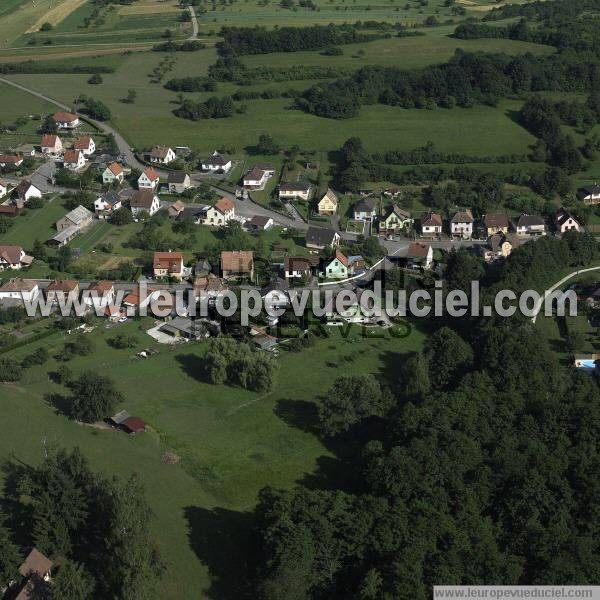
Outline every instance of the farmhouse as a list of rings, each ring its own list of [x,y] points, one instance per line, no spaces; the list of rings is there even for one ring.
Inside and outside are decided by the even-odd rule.
[[[410,243],[407,253],[407,266],[414,269],[422,267],[423,269],[430,269],[433,261],[433,250],[431,245],[418,242]]]
[[[452,218],[450,223],[451,227],[451,235],[454,237],[459,237],[463,239],[471,239],[473,232],[473,226],[474,220],[471,211],[467,209],[468,210],[457,212]]]
[[[215,204],[206,211],[206,215],[203,222],[206,225],[220,226],[224,225],[235,216],[235,206],[232,200],[222,196]]]
[[[379,231],[380,235],[392,235],[396,233],[400,230],[406,230],[410,228],[414,221],[411,217],[410,212],[404,210],[396,205],[392,205],[387,209],[385,214],[379,223]]]
[[[436,237],[442,234],[442,219],[440,215],[436,213],[429,212],[422,216],[421,220],[422,234],[425,237]]]
[[[262,166],[256,165],[243,176],[243,185],[246,189],[259,190],[263,189],[268,179],[275,174],[275,169],[270,166]]]
[[[577,195],[580,200],[587,205],[594,205],[600,203],[600,186],[596,183],[590,186],[584,187],[578,190]]]
[[[309,199],[312,188],[311,184],[309,182],[298,181],[294,182],[289,182],[280,184],[278,192],[280,200],[296,199],[296,198],[307,201]]]
[[[191,187],[191,180],[189,175],[184,171],[174,171],[169,173],[168,178],[168,188],[170,193],[175,194],[181,194]]]
[[[21,246],[13,245],[0,245],[0,271],[7,269],[20,270],[21,268],[29,266],[33,262],[33,258],[27,255]]]
[[[122,166],[116,162],[112,162],[107,166],[103,172],[102,178],[104,184],[123,183],[124,179],[124,172]]]
[[[121,197],[115,191],[110,191],[105,193],[94,201],[94,209],[96,216],[100,219],[106,219],[116,210],[122,207]]]
[[[67,150],[64,154],[63,161],[64,167],[70,170],[76,171],[80,169],[85,166],[85,159],[83,153],[77,150]]]
[[[90,156],[96,151],[96,146],[94,141],[91,136],[81,136],[76,139],[73,144],[73,149],[82,152],[86,156]]]
[[[363,198],[353,206],[353,216],[354,220],[361,221],[370,221],[374,219],[377,215],[376,207],[375,202],[367,198]]]
[[[27,279],[14,278],[3,283],[0,287],[0,300],[11,299],[17,299],[27,301],[33,301],[39,294],[39,288],[38,284],[35,280]]]
[[[329,229],[310,226],[306,233],[306,247],[313,249],[322,250],[329,246],[336,247],[340,244],[340,235],[336,231]]]
[[[171,278],[181,280],[183,276],[184,271],[183,256],[181,252],[160,252],[156,251],[154,254],[153,264],[154,276],[156,278]]]
[[[57,155],[61,153],[63,149],[62,140],[56,135],[51,134],[47,134],[42,136],[40,145],[42,153],[46,155]]]
[[[554,220],[557,232],[562,234],[569,230],[580,231],[581,227],[580,223],[570,212],[563,208],[560,208],[555,215]]]
[[[42,198],[42,192],[35,186],[31,182],[26,180],[22,180],[17,187],[16,190],[17,195],[20,201],[25,204],[33,197]]]
[[[507,234],[509,225],[508,218],[505,214],[497,213],[491,213],[484,216],[483,220],[486,231],[487,236],[490,236],[494,234],[499,233]]]
[[[232,167],[232,163],[231,159],[227,157],[222,155],[215,150],[210,158],[202,161],[202,170],[211,172],[216,173],[220,172],[225,173],[229,171]]]
[[[7,166],[18,167],[22,164],[24,159],[22,155],[14,154],[2,154],[0,157],[0,167],[3,168]]]
[[[152,150],[150,154],[150,162],[153,163],[166,165],[174,161],[176,158],[175,152],[171,148],[164,146],[155,146]]]
[[[224,279],[235,277],[246,277],[252,280],[254,276],[254,270],[253,251],[221,251],[221,272]]]
[[[151,216],[155,214],[160,208],[160,202],[158,196],[156,196],[154,192],[150,190],[138,190],[133,193],[130,200],[131,211],[134,217],[139,215],[142,213],[147,213]]]
[[[157,172],[151,167],[147,167],[140,175],[137,181],[138,185],[138,189],[148,189],[152,190],[156,189],[159,184],[160,178]]]
[[[89,225],[93,220],[94,214],[82,205],[79,205],[56,222],[56,228],[59,232],[74,226],[79,230]]]
[[[58,128],[59,129],[73,129],[80,125],[80,120],[78,116],[71,113],[65,112],[56,112],[52,117]]]
[[[318,203],[318,213],[321,215],[332,215],[336,214],[339,201],[335,193],[331,189],[327,189],[326,193],[323,196]]]
[[[516,228],[517,235],[531,235],[533,236],[545,234],[545,222],[542,217],[535,215],[528,215],[524,214],[519,217]]]
[[[337,248],[333,257],[333,258],[323,261],[323,269],[321,273],[322,277],[330,279],[346,279],[350,274],[349,259]]]

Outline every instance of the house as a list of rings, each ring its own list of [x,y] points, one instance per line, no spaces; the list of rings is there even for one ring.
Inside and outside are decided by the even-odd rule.
[[[262,329],[256,328],[252,328],[250,332],[251,336],[251,340],[254,345],[261,350],[268,351],[272,351],[278,345],[278,341],[276,337],[271,335],[267,333]]]
[[[294,182],[281,183],[278,190],[279,198],[280,200],[299,199],[307,201],[309,199],[312,188],[311,184],[309,182],[298,181]]]
[[[155,214],[160,208],[160,202],[158,197],[152,190],[138,190],[133,193],[130,200],[131,213],[136,217],[142,213],[147,213],[151,216]]]
[[[254,270],[253,251],[221,251],[221,268],[222,278],[227,279],[233,277],[245,277],[252,280],[254,276]]]
[[[580,231],[581,227],[580,223],[567,209],[562,208],[557,211],[554,217],[554,221],[556,229],[558,233],[562,234],[569,230]]]
[[[40,198],[42,197],[42,192],[35,186],[31,182],[26,180],[22,180],[17,187],[16,190],[17,195],[20,201],[25,204],[33,197]]]
[[[380,235],[392,235],[399,232],[401,230],[408,230],[414,222],[409,212],[402,209],[396,205],[391,205],[386,211],[379,223],[379,231]]]
[[[73,129],[80,125],[80,120],[78,116],[71,113],[65,112],[58,112],[51,116],[56,124],[58,129]]]
[[[222,155],[215,150],[210,158],[202,161],[202,170],[211,172],[216,173],[225,173],[229,171],[232,167],[232,163],[231,159],[227,157]]]
[[[431,245],[418,242],[410,243],[407,253],[407,266],[414,269],[421,268],[430,269],[433,261],[433,250]]]
[[[70,226],[60,231],[52,237],[46,241],[47,244],[53,246],[63,246],[69,243],[80,231],[79,227],[74,226]]]
[[[191,181],[190,177],[186,172],[182,171],[173,171],[169,172],[168,179],[168,188],[170,193],[175,194],[180,194],[184,192],[191,187]]]
[[[347,299],[343,298],[343,306],[338,312],[337,301],[337,294],[331,300],[324,305],[324,309],[327,320],[335,322],[344,321],[354,323],[359,323],[370,322],[373,318],[365,315],[360,304],[361,298],[363,292],[360,288],[356,290],[355,296],[351,301]]]
[[[516,228],[517,235],[545,235],[545,222],[542,217],[535,215],[528,215],[524,214],[519,217]]]
[[[178,200],[172,204],[168,209],[168,211],[169,217],[173,218],[177,218],[182,212],[186,207],[185,203],[179,200]]]
[[[204,224],[207,225],[220,226],[224,225],[235,216],[235,206],[232,200],[222,196],[215,204],[206,211],[206,215],[204,219]]]
[[[577,193],[578,198],[586,205],[595,205],[600,203],[600,186],[596,183],[590,186],[584,187],[579,189]]]
[[[196,300],[198,300],[202,297],[208,297],[209,299],[213,299],[223,294],[227,288],[227,286],[223,279],[212,273],[209,272],[202,275],[196,274],[193,287]]]
[[[24,159],[22,155],[14,154],[2,154],[0,157],[0,167],[12,166],[13,167],[18,167],[22,164]]]
[[[46,289],[46,297],[49,302],[57,303],[75,302],[79,297],[80,289],[78,281],[73,280],[53,280]]]
[[[77,227],[78,229],[82,229],[89,225],[93,220],[94,214],[86,208],[80,205],[69,212],[63,217],[56,222],[56,228],[59,232],[70,227]]]
[[[367,198],[363,198],[353,206],[353,216],[354,220],[361,221],[370,221],[374,219],[377,215],[376,207],[375,202]]]
[[[21,143],[15,148],[15,152],[22,155],[26,157],[35,157],[36,153],[36,147],[34,144],[26,143]]]
[[[40,145],[42,154],[47,155],[57,155],[61,153],[63,149],[62,140],[56,135],[51,134],[47,134],[42,136]]]
[[[242,183],[244,188],[248,189],[259,190],[263,189],[266,183],[275,173],[275,169],[270,166],[262,166],[256,165],[244,175]]]
[[[483,220],[485,229],[488,237],[497,233],[507,234],[509,225],[508,218],[505,214],[497,213],[492,213],[490,214],[485,214]]]
[[[150,154],[150,163],[161,164],[166,165],[174,161],[176,158],[175,152],[171,148],[164,146],[155,146],[152,150]]]
[[[95,142],[91,136],[81,136],[76,139],[73,144],[73,149],[82,152],[85,157],[91,156],[95,152],[96,148]]]
[[[155,190],[159,184],[160,178],[157,172],[151,167],[147,167],[140,175],[137,181],[139,190],[146,189]]]
[[[322,250],[330,246],[336,248],[339,244],[341,239],[339,233],[333,230],[324,228],[309,226],[309,227],[306,233],[306,247],[313,249]]]
[[[483,245],[474,246],[474,251],[478,254],[483,257],[486,262],[490,262],[501,259],[504,259],[511,255],[512,250],[520,245],[520,240],[516,234],[505,234],[500,232],[490,236],[487,244]]]
[[[471,212],[469,209],[457,212],[452,218],[450,223],[451,227],[451,235],[454,237],[459,237],[463,239],[471,239],[473,232],[473,226],[474,220]]]
[[[19,270],[30,265],[33,261],[33,257],[27,255],[21,246],[15,245],[8,245],[0,244],[0,272],[6,269]]]
[[[189,317],[177,316],[171,320],[160,328],[160,331],[172,336],[172,337],[190,340],[198,340],[203,338],[210,337],[210,332],[205,321],[193,319]]]
[[[251,232],[256,232],[265,231],[273,227],[275,221],[270,217],[259,215],[255,215],[244,223],[245,227]]]
[[[182,221],[189,221],[195,223],[193,224],[199,225],[205,222],[207,211],[209,207],[184,207],[179,213],[176,218]]]
[[[107,219],[115,211],[121,208],[122,202],[118,193],[113,191],[109,191],[98,197],[94,202],[94,210],[98,219]]]
[[[349,265],[348,266],[348,270],[349,274],[355,275],[359,271],[364,271],[366,267],[366,263],[364,259],[361,255],[352,255],[347,257]]]
[[[350,273],[348,258],[337,248],[333,257],[333,258],[323,261],[323,269],[321,272],[321,277],[329,279],[346,279]]]
[[[68,150],[64,152],[63,160],[63,164],[65,168],[73,171],[78,170],[85,166],[85,159],[83,153],[77,150]]]
[[[286,279],[302,278],[307,279],[312,276],[317,274],[320,259],[316,256],[286,256],[284,260],[284,274]]]
[[[99,307],[107,307],[113,304],[115,295],[114,283],[103,280],[101,281],[95,281],[90,284],[87,289],[82,292],[82,297],[88,306]]]
[[[13,203],[11,204],[6,204],[0,205],[0,216],[15,217],[20,214],[21,210],[18,205]]]
[[[421,221],[422,235],[425,237],[436,237],[441,235],[443,223],[440,214],[429,212],[421,217]]]
[[[103,172],[102,179],[104,184],[113,184],[115,183],[122,184],[124,180],[124,172],[122,166],[116,162],[112,162],[107,166]]]
[[[277,277],[269,282],[268,284],[261,289],[261,294],[265,306],[275,309],[284,308],[289,304],[289,296],[288,294],[289,286],[288,280]]]
[[[332,215],[336,214],[339,201],[336,195],[332,190],[328,188],[326,192],[319,201],[317,205],[319,215]]]
[[[48,583],[50,581],[53,562],[35,548],[33,548],[19,568],[19,573],[25,580],[17,594],[12,593],[10,597],[16,600],[32,600],[42,598],[47,598],[49,594]]]
[[[3,198],[8,192],[8,183],[4,181],[0,180],[0,198]]]
[[[0,300],[11,299],[16,299],[26,301],[32,301],[39,296],[39,287],[36,280],[15,278],[7,281],[0,285]]]
[[[181,280],[183,276],[184,271],[183,256],[181,252],[160,252],[156,251],[154,254],[153,264],[154,276],[156,278],[169,278]]]

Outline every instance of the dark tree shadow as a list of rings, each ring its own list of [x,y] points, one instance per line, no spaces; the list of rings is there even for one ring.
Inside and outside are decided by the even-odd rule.
[[[209,510],[195,506],[187,506],[184,510],[188,526],[188,538],[190,546],[202,563],[208,567],[211,577],[211,586],[207,593],[207,597],[216,600],[254,600],[256,595],[254,590],[259,559],[259,541],[255,528],[252,514],[217,508]]]
[[[44,399],[47,404],[54,409],[54,413],[69,417],[71,414],[70,410],[71,404],[69,397],[62,394],[56,393],[48,393],[44,395]]]
[[[30,536],[31,532],[32,513],[31,506],[19,501],[20,495],[20,483],[32,468],[16,458],[12,457],[5,460],[0,467],[3,475],[2,502],[2,513],[8,517],[5,523],[13,534],[13,541],[19,546],[23,548],[27,547],[32,544]]]
[[[202,359],[197,355],[190,353],[188,354],[177,354],[175,357],[176,361],[181,365],[183,371],[188,375],[201,382],[206,383]]]

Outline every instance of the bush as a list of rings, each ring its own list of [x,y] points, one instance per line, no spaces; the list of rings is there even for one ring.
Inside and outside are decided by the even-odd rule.
[[[88,83],[91,84],[101,84],[103,83],[103,79],[101,75],[97,74],[94,74],[93,76],[88,79]]]
[[[21,377],[22,372],[22,368],[20,364],[15,360],[7,357],[0,357],[0,382],[14,382],[18,381]]]

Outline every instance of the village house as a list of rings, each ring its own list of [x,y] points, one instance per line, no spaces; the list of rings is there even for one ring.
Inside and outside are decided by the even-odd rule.
[[[33,261],[33,257],[27,255],[21,246],[15,245],[8,245],[0,244],[0,272],[6,269],[19,270],[25,267],[30,266]]]
[[[168,185],[169,193],[174,194],[181,194],[191,187],[191,180],[189,175],[184,171],[173,171],[169,172],[168,179]]]
[[[259,215],[254,215],[251,219],[247,220],[244,224],[246,228],[249,232],[257,233],[262,231],[266,231],[273,227],[274,221],[271,217]]]
[[[106,308],[113,304],[115,296],[115,290],[113,282],[103,280],[92,282],[82,293],[82,297],[86,305],[95,308]]]
[[[361,221],[370,221],[376,218],[377,214],[375,202],[372,200],[367,198],[363,198],[356,203],[353,207],[353,216],[354,220]]]
[[[96,216],[100,219],[106,219],[110,217],[113,212],[121,208],[122,202],[120,197],[116,191],[109,191],[98,197],[94,202],[94,209]]]
[[[600,204],[600,186],[596,183],[590,186],[584,187],[579,189],[577,193],[578,198],[586,205],[593,205]]]
[[[0,198],[2,198],[7,195],[8,191],[8,183],[4,181],[0,180]]]
[[[340,300],[340,306],[338,311],[338,298],[339,294],[334,295],[329,302],[324,305],[324,309],[327,320],[331,322],[335,322],[344,321],[352,323],[364,323],[372,321],[372,317],[367,316],[360,305],[360,301],[363,291],[359,288],[351,299],[342,296]]]
[[[322,197],[319,201],[317,206],[319,215],[332,215],[336,214],[339,201],[335,193],[331,189],[327,189],[326,193]]]
[[[311,193],[312,187],[309,182],[299,181],[289,182],[280,184],[278,190],[279,199],[283,201],[297,199],[308,201]]]
[[[333,279],[346,279],[351,274],[348,257],[347,257],[337,248],[332,259],[323,259],[323,268],[320,274],[322,278]]]
[[[499,213],[491,213],[485,215],[483,219],[485,230],[488,237],[494,234],[499,233],[508,234],[509,223],[507,215]]]
[[[84,156],[88,157],[92,155],[96,150],[96,146],[94,141],[91,136],[81,136],[76,139],[73,144],[73,149],[82,152]]]
[[[202,224],[216,226],[222,226],[228,223],[235,215],[235,206],[232,200],[222,196],[215,204],[206,211],[206,215]]]
[[[139,190],[146,189],[154,190],[158,187],[160,180],[158,173],[151,167],[147,167],[140,175],[137,181]]]
[[[407,267],[414,269],[422,268],[425,269],[430,269],[433,262],[433,250],[431,245],[418,242],[410,243],[407,253]]]
[[[0,216],[4,216],[13,218],[20,214],[21,210],[14,202],[10,204],[6,204],[0,205]]]
[[[168,209],[168,213],[169,217],[173,218],[177,218],[182,212],[186,208],[186,204],[179,200],[175,201]]]
[[[306,233],[306,247],[311,249],[322,250],[328,247],[338,247],[341,238],[338,232],[330,229],[310,226],[309,227]]]
[[[214,301],[217,297],[222,295],[227,290],[227,286],[222,278],[214,274],[209,271],[202,274],[196,273],[196,275],[193,286],[195,299],[208,298],[209,302]]]
[[[523,214],[518,219],[516,227],[516,231],[518,235],[527,235],[536,236],[545,234],[545,221],[542,217],[535,215],[529,215]]]
[[[15,148],[15,152],[24,156],[25,157],[35,157],[36,153],[36,146],[37,145],[25,142],[20,144]]]
[[[429,212],[421,217],[421,225],[422,233],[423,237],[429,237],[433,238],[441,235],[442,231],[443,224],[441,216],[438,213]]]
[[[379,231],[380,235],[391,235],[396,234],[401,230],[408,231],[414,222],[409,212],[402,209],[396,205],[392,205],[387,209],[385,214],[379,223]]]
[[[3,283],[0,287],[0,300],[13,299],[21,300],[30,302],[36,299],[40,292],[38,284],[35,280],[29,279],[13,278]]]
[[[57,126],[58,129],[73,129],[80,125],[80,120],[78,116],[71,113],[65,112],[56,112],[52,117]]]
[[[85,166],[85,159],[83,153],[77,150],[68,150],[64,152],[63,159],[63,164],[65,168],[71,170],[75,171],[80,169]]]
[[[103,172],[102,179],[104,184],[110,185],[115,183],[122,184],[124,180],[124,172],[122,166],[116,162],[112,162],[107,166]]]
[[[22,165],[24,159],[22,155],[16,154],[2,154],[0,157],[0,167],[5,168],[3,167],[9,166],[14,167],[18,167]]]
[[[171,148],[164,146],[155,146],[152,150],[150,154],[150,162],[153,163],[166,165],[174,161],[176,158],[175,152]]]
[[[19,573],[24,579],[10,596],[15,600],[32,600],[42,598],[47,598],[49,594],[48,583],[51,578],[51,571],[54,563],[34,547],[19,568]]]
[[[479,254],[487,263],[501,259],[505,259],[511,254],[512,250],[520,245],[520,240],[516,234],[505,234],[500,232],[489,237],[487,244],[475,246],[473,248],[476,254]]]
[[[457,212],[452,218],[450,223],[451,227],[451,235],[454,237],[459,237],[463,239],[471,239],[473,232],[473,226],[474,220],[471,212],[469,209]]]
[[[204,224],[208,207],[190,207],[184,206],[183,211],[182,209],[176,217],[179,221],[188,221],[193,223],[197,225]],[[170,207],[173,208],[174,204]]]
[[[154,256],[153,263],[154,277],[158,279],[163,278],[170,278],[180,280],[182,279],[184,272],[183,256],[181,252],[161,252],[155,251]]]
[[[275,175],[275,169],[270,166],[262,166],[256,165],[244,175],[242,183],[244,188],[254,190],[262,190],[266,184],[269,178]]]
[[[143,213],[147,213],[150,216],[154,215],[160,208],[160,201],[157,195],[152,190],[138,190],[133,193],[130,200],[131,213],[136,217]]]
[[[286,279],[302,278],[307,279],[317,274],[320,261],[319,257],[310,255],[312,256],[286,256],[284,259],[284,274]]]
[[[288,281],[279,277],[274,278],[268,284],[261,289],[261,295],[266,311],[275,310],[287,307],[290,304],[289,299],[289,285]],[[269,324],[274,325],[277,321],[277,317],[269,317]]]
[[[221,251],[221,274],[224,279],[243,277],[253,280],[254,276],[254,270],[253,251]]]
[[[74,209],[70,211],[63,217],[56,222],[56,228],[59,232],[70,227],[75,227],[80,230],[86,227],[92,223],[94,217],[93,213],[83,206],[79,205]]]
[[[46,295],[47,301],[56,304],[64,304],[67,302],[75,302],[79,297],[80,290],[79,283],[74,280],[53,280],[46,289]]]
[[[202,161],[202,170],[211,172],[216,173],[227,173],[231,169],[232,165],[231,159],[227,157],[222,155],[215,150],[210,158]]]
[[[42,154],[46,155],[50,155],[57,156],[62,152],[63,148],[62,142],[59,136],[51,134],[46,134],[42,136],[40,145]]]
[[[35,186],[31,182],[26,180],[22,180],[19,184],[16,189],[17,196],[20,201],[25,204],[32,198],[42,198],[42,192]]]
[[[557,212],[554,217],[554,221],[556,229],[558,233],[562,234],[569,230],[580,231],[581,227],[580,223],[569,211],[564,208],[560,208]]]

